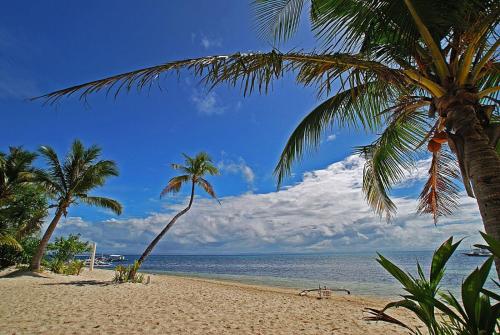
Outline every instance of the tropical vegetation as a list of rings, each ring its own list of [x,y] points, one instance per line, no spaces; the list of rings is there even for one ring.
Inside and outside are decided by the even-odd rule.
[[[55,150],[47,146],[42,146],[39,151],[41,156],[45,158],[48,168],[44,170],[36,170],[35,175],[35,181],[44,188],[50,198],[56,200],[54,217],[43,235],[36,253],[33,258],[30,267],[32,271],[39,271],[42,259],[49,241],[61,217],[66,216],[70,207],[79,203],[106,208],[117,214],[122,213],[122,205],[117,201],[109,198],[89,195],[88,193],[98,187],[103,186],[109,177],[119,175],[115,162],[110,160],[99,160],[101,153],[101,149],[94,145],[86,149],[80,141],[75,140],[62,163]]]
[[[47,214],[48,201],[44,190],[32,182],[34,168],[32,164],[37,155],[18,147],[10,147],[8,154],[0,153],[0,268],[26,261],[29,257],[33,240],[40,229],[44,219]]]
[[[184,165],[180,164],[171,164],[172,168],[181,172],[183,174],[171,178],[166,186],[162,191],[160,197],[170,193],[178,193],[184,184],[190,184],[191,193],[187,207],[178,212],[154,239],[148,246],[138,260],[137,265],[130,269],[129,277],[135,278],[136,272],[158,243],[181,216],[185,214],[190,210],[194,200],[195,192],[195,186],[199,186],[209,195],[213,198],[217,199],[216,195],[212,186],[204,177],[206,175],[216,175],[220,174],[216,166],[214,166],[212,160],[208,154],[204,152],[200,152],[196,156],[192,157],[184,154],[185,161]]]
[[[315,87],[323,101],[307,115],[292,133],[281,155],[275,171],[279,184],[290,173],[293,162],[301,159],[305,153],[319,147],[322,133],[334,126],[353,128],[379,134],[374,142],[355,149],[366,159],[363,178],[363,189],[368,203],[377,213],[391,219],[397,207],[390,197],[391,188],[403,180],[416,161],[429,151],[432,156],[429,168],[429,176],[421,194],[417,212],[433,214],[434,220],[454,212],[461,190],[454,182],[460,174],[468,197],[476,197],[486,232],[495,238],[500,239],[500,117],[497,109],[500,75],[497,50],[499,43],[497,28],[500,15],[500,3],[496,0],[309,0],[308,5],[312,30],[318,40],[318,48],[310,52],[298,50],[283,53],[276,48],[268,52],[230,54],[169,62],[63,89],[43,96],[46,101],[54,102],[65,96],[79,93],[81,98],[102,90],[116,94],[135,87],[141,89],[158,83],[162,74],[188,69],[211,87],[224,83],[240,87],[244,95],[257,91],[266,94],[277,79],[292,73],[299,85]],[[298,27],[306,0],[255,0],[254,5],[260,34],[274,37],[275,45],[291,37]],[[496,269],[500,274],[500,260]]]
[[[119,265],[115,267],[115,275],[113,279],[113,283],[125,283],[129,282],[134,283],[142,283],[144,279],[144,274],[138,273],[137,272],[140,266],[137,260],[131,265],[127,266]]]
[[[41,219],[46,215],[44,210],[46,201],[43,195],[29,183],[33,176],[33,168],[32,164],[37,155],[18,147],[10,147],[8,154],[0,152],[0,248],[13,248],[17,250],[21,250],[20,239],[28,235],[41,224]]]
[[[47,250],[51,251],[51,259],[58,260],[64,262],[68,262],[74,259],[77,254],[79,254],[90,251],[91,248],[89,242],[85,242],[80,240],[80,234],[71,234],[67,237],[62,236],[55,238],[54,242],[47,244]]]
[[[440,283],[445,273],[445,266],[461,242],[453,243],[453,237],[446,241],[434,252],[429,277],[426,277],[422,268],[417,261],[417,268],[418,278],[404,271],[380,254],[377,260],[391,275],[401,283],[406,292],[401,300],[389,303],[381,310],[370,308],[365,309],[372,315],[365,320],[389,322],[405,328],[413,334],[422,334],[421,329],[411,327],[407,324],[387,314],[387,311],[398,307],[406,309],[417,317],[426,327],[429,335],[453,334],[470,335],[481,335],[492,334],[500,328],[500,296],[484,287],[488,278],[493,262],[493,256],[489,257],[482,265],[474,270],[463,282],[461,288],[461,303],[452,293],[440,291]],[[500,257],[500,241],[483,233],[482,234],[488,245],[484,247],[491,251],[495,257]],[[500,286],[496,281],[495,286]]]
[[[79,275],[85,264],[83,260],[74,259],[76,255],[82,253],[90,251],[91,248],[88,242],[80,241],[80,234],[71,234],[67,237],[62,236],[55,239],[54,242],[47,245],[47,250],[51,252],[49,256],[48,266],[50,270],[56,273],[70,275]]]

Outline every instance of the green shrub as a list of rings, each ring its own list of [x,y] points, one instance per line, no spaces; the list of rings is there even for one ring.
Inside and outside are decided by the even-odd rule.
[[[65,270],[66,267],[63,261],[58,259],[55,259],[50,262],[49,263],[49,267],[50,271],[51,271],[58,274],[63,274]]]
[[[69,275],[80,275],[81,272],[84,267],[85,264],[84,261],[80,260],[74,260],[65,265],[66,266],[64,272],[64,274]]]
[[[66,263],[61,260],[57,259],[53,259],[49,264],[49,269],[53,272],[58,274],[73,275],[80,275],[81,272],[84,266],[84,261],[78,260],[76,260]]]
[[[131,282],[134,283],[142,283],[144,279],[144,275],[139,273],[137,273],[137,271],[139,267],[139,263],[135,260],[134,264],[126,267],[122,265],[119,265],[115,267],[115,276],[112,282],[119,283]],[[131,273],[133,269],[135,274],[132,279],[131,277]]]
[[[477,268],[463,281],[461,289],[462,303],[450,292],[446,293],[439,290],[439,284],[445,273],[445,266],[461,241],[453,244],[453,238],[450,238],[435,251],[432,260],[429,279],[426,278],[420,265],[417,261],[418,278],[414,278],[411,274],[405,272],[381,255],[377,261],[395,278],[402,284],[406,292],[402,300],[389,303],[381,310],[370,308],[365,309],[372,315],[364,319],[393,323],[406,328],[413,334],[421,334],[420,329],[414,329],[401,321],[389,316],[386,311],[393,308],[400,307],[408,310],[417,316],[426,325],[429,335],[486,335],[493,334],[496,326],[500,330],[499,318],[500,314],[500,295],[483,288],[488,277],[493,261],[493,257],[489,257],[481,267]],[[499,256],[500,250],[500,242],[482,233],[489,246],[487,247],[495,256]]]
[[[5,245],[0,246],[0,268],[13,265],[17,265],[30,264],[31,260],[37,249],[40,242],[40,238],[33,236],[28,236],[30,237],[25,237],[20,240],[19,243],[21,245],[21,249],[15,248]]]
[[[61,237],[56,238],[54,243],[48,244],[47,249],[53,251],[52,258],[55,259],[60,260],[63,262],[68,262],[74,259],[75,255],[79,254],[90,250],[89,242],[80,241],[80,235],[70,234],[67,238]]]

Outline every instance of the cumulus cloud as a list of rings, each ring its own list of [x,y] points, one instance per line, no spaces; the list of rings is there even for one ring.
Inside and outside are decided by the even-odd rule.
[[[244,159],[240,157],[237,161],[225,159],[221,160],[218,164],[218,168],[223,172],[236,174],[240,174],[244,179],[249,187],[249,188],[253,189],[255,177],[255,174],[251,167],[246,163]]]
[[[366,205],[361,189],[363,162],[359,157],[351,156],[324,169],[305,173],[302,181],[284,190],[262,194],[246,194],[222,198],[222,207],[212,200],[202,198],[196,199],[194,206],[175,226],[158,246],[156,253],[237,253],[260,252],[308,252],[350,250],[413,250],[434,248],[451,235],[458,237],[470,237],[465,244],[469,245],[477,241],[477,231],[482,229],[481,219],[475,202],[464,195],[462,203],[455,216],[444,219],[435,227],[430,216],[415,215],[417,199],[405,197],[393,198],[398,207],[398,216],[390,223],[379,220]],[[100,245],[115,251],[114,245],[127,245],[118,251],[141,252],[144,247],[169,221],[173,213],[183,208],[183,203],[169,206],[166,213],[153,213],[143,218],[116,219],[90,225],[83,232],[88,239],[101,239]]]

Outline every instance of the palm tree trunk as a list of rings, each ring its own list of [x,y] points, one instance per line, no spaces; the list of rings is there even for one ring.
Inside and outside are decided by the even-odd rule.
[[[133,268],[130,272],[129,277],[134,278],[137,271],[145,260],[149,255],[157,244],[170,229],[177,220],[179,218],[190,210],[194,199],[195,184],[193,180],[192,184],[190,200],[188,206],[174,216],[171,220],[154,240],[150,243],[141,256],[137,262],[137,267]]]
[[[474,195],[477,201],[484,226],[485,232],[496,239],[500,241],[500,157],[491,143],[489,138],[474,109],[469,106],[459,106],[452,114],[450,120],[451,122],[450,127],[455,130],[455,134],[451,135],[452,141],[455,146],[459,162],[463,164],[462,169],[462,173],[466,173],[471,182]],[[500,278],[500,259],[495,259],[497,274]]]
[[[41,240],[36,253],[33,258],[31,263],[30,270],[33,271],[40,271],[40,265],[48,243],[60,219],[63,214],[64,210],[62,207],[58,207],[54,217],[49,225]]]

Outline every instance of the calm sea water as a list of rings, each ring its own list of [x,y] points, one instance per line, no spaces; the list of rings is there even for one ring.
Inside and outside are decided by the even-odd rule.
[[[345,288],[358,295],[395,296],[403,293],[399,284],[375,261],[376,253],[339,253],[335,254],[239,255],[232,256],[224,255],[161,255],[151,255],[142,266],[142,272],[159,273],[165,273],[173,275],[184,275],[208,278],[299,289],[316,287],[320,285],[335,288]],[[484,262],[487,258],[475,257],[468,257],[458,252],[448,261],[446,275],[442,282],[442,288],[457,293],[462,282],[471,271]],[[420,252],[384,252],[383,255],[399,266],[415,274],[417,259],[428,274],[432,252],[418,251]],[[139,255],[127,255],[127,261],[123,264],[131,264]],[[486,286],[493,288],[491,280]]]

